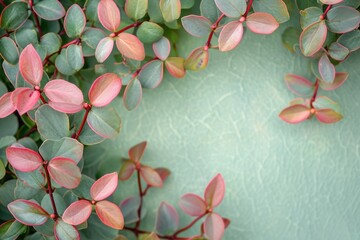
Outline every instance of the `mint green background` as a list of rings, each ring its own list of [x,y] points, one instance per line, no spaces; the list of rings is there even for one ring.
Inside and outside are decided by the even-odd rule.
[[[105,149],[107,159],[116,161],[120,157],[126,157],[128,148],[144,139],[149,142],[142,162],[154,166],[165,166],[173,172],[163,189],[150,191],[144,202],[148,208],[146,222],[143,226],[149,230],[153,229],[156,209],[162,200],[172,204],[179,210],[182,227],[192,220],[180,211],[177,200],[185,193],[192,192],[202,195],[207,182],[218,173],[222,174],[226,182],[226,194],[222,205],[215,210],[225,217],[230,218],[232,222],[223,239],[261,240],[300,239],[333,240],[360,239],[360,150],[359,105],[360,99],[359,70],[360,54],[353,55],[342,67],[350,71],[350,77],[342,87],[333,92],[320,91],[320,95],[326,95],[338,102],[342,107],[342,112],[345,117],[339,124],[327,125],[318,123],[315,119],[296,125],[285,124],[278,117],[279,112],[296,96],[287,90],[283,79],[286,72],[310,76],[308,63],[303,57],[288,52],[281,44],[282,27],[271,36],[260,36],[247,31],[241,44],[232,52],[222,53],[212,49],[208,68],[201,72],[188,72],[184,79],[176,79],[166,76],[161,86],[154,90],[145,90],[141,104],[137,110],[128,113],[123,106],[121,112],[123,127],[119,138],[114,141],[107,141],[100,146]],[[184,57],[195,47],[203,44],[204,39],[199,40],[184,34],[178,47]],[[122,199],[130,193],[136,193],[135,177],[120,185],[117,198]],[[114,164],[105,161],[100,171],[114,171]]]

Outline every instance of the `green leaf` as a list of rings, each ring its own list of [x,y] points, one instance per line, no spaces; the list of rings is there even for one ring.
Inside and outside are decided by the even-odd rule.
[[[13,136],[17,132],[19,125],[17,117],[13,114],[11,114],[5,118],[1,118],[0,121],[0,138],[6,136]]]
[[[12,202],[7,205],[9,210],[16,219],[17,220],[22,223],[26,225],[31,226],[41,225],[46,222],[48,218],[48,214],[40,205],[35,202],[27,200],[26,200],[19,199]]]
[[[61,156],[67,158],[69,158],[73,160],[77,163],[81,160],[83,154],[83,150],[84,146],[79,142],[75,139],[65,137],[59,140],[48,140],[44,141],[42,145],[40,146],[39,151],[44,160],[51,160],[52,158]]]
[[[42,138],[45,139],[55,140],[60,139],[69,135],[69,121],[68,116],[64,113],[58,112],[50,107],[49,105],[43,105],[36,111],[35,116],[35,120],[37,124],[37,128]]]
[[[91,195],[90,194],[90,189],[93,184],[94,184],[95,180],[83,174],[81,178],[81,181],[78,187],[74,189],[71,190],[74,194],[80,198],[91,199],[92,199]]]
[[[29,186],[32,188],[37,189],[43,189],[46,184],[46,182],[45,178],[42,174],[39,169],[34,171],[25,173],[20,171],[15,170],[15,173],[20,180],[24,182]]]
[[[21,28],[15,32],[15,40],[17,44],[20,48],[25,48],[27,45],[32,44],[35,46],[37,43],[38,45],[38,37],[37,33],[35,29],[23,28]]]
[[[323,12],[320,8],[316,7],[310,7],[300,11],[300,20],[301,28],[304,29],[310,25],[318,21],[320,16],[324,13]]]
[[[92,56],[95,54],[95,50],[97,46],[101,39],[102,39],[106,36],[102,30],[95,28],[89,28],[82,34],[81,38],[83,55],[86,57],[91,56]]]
[[[359,27],[360,19],[360,13],[355,9],[350,7],[344,6],[339,6],[332,8],[327,14],[327,25],[330,31],[334,32],[335,33],[344,33],[349,32]]]
[[[15,200],[14,191],[14,190],[16,186],[16,180],[12,179],[5,182],[5,183],[0,186],[0,203],[4,206],[6,206],[11,202]]]
[[[58,70],[62,73],[66,75],[72,75],[81,69],[84,65],[84,60],[81,47],[77,45],[71,45],[65,49],[62,50],[59,56],[55,59],[55,64]]]
[[[38,232],[42,234],[42,236],[49,236],[50,239],[55,239],[53,238],[54,234],[54,225],[55,223],[53,219],[49,218],[44,224],[38,226],[34,226],[34,229]]]
[[[305,56],[311,56],[313,55],[320,50],[324,43],[326,39],[327,33],[327,29],[326,25],[324,21],[320,21],[314,23],[303,30],[302,34],[300,36],[300,48],[302,52]]]
[[[214,1],[215,0],[202,0],[200,4],[200,9],[201,15],[208,19],[213,23],[220,17],[221,13],[217,7]]]
[[[330,61],[326,53],[324,53],[319,60],[318,67],[319,72],[321,76],[321,79],[328,83],[332,83],[334,81],[335,75],[335,68],[333,64]]]
[[[27,228],[26,226],[15,220],[13,220],[4,223],[0,225],[0,239],[7,240],[16,239],[22,234],[26,232]]]
[[[12,64],[16,64],[18,62],[19,56],[19,51],[15,43],[11,38],[7,37],[2,37],[0,40],[0,54],[3,59]]]
[[[98,135],[86,124],[85,125],[80,135],[79,140],[79,141],[85,145],[92,145],[97,144],[105,140],[106,139]],[[83,118],[84,112],[80,112],[80,114],[77,114],[76,126],[80,126],[81,122]]]
[[[157,24],[152,22],[150,22],[146,21],[142,23],[137,31],[137,36],[141,42],[142,41],[144,43],[152,43],[157,41],[163,36],[164,32],[163,28]]]
[[[245,13],[247,5],[245,0],[215,0],[216,5],[218,9],[228,17],[231,18],[239,18],[241,15]]]
[[[139,104],[141,100],[142,96],[142,89],[140,81],[139,82],[138,78],[135,78],[131,80],[126,87],[125,90],[123,97],[123,101],[126,108],[131,111],[132,110],[134,110]]]
[[[253,9],[257,12],[265,12],[270,14],[273,15],[278,22],[281,23],[288,21],[290,18],[289,13],[287,9],[287,7],[283,0],[259,0],[253,2]]]
[[[126,0],[125,4],[125,8],[124,8],[127,15],[129,17],[135,21],[144,17],[147,11],[148,7],[148,0]]]
[[[39,1],[33,8],[35,12],[36,12],[38,16],[46,20],[51,21],[57,20],[65,16],[65,10],[61,3],[57,0],[42,0],[44,1]]]
[[[6,175],[6,171],[3,161],[0,160],[0,180]]]
[[[14,190],[14,194],[15,198],[20,199],[28,199],[26,200],[33,199],[39,192],[40,194],[40,189],[31,187],[26,183],[21,180],[18,179],[16,183],[16,186]],[[41,193],[43,193],[42,191]]]
[[[164,17],[163,19],[162,13],[160,9],[160,6],[159,1],[151,1],[149,2],[148,3],[148,13],[151,22],[159,23],[163,23],[164,21]]]
[[[295,47],[299,45],[299,38],[301,33],[298,28],[292,27],[287,27],[282,34],[282,42],[285,47],[290,51],[294,53],[295,51]]]
[[[121,125],[121,120],[119,116],[113,107],[109,106],[108,106],[101,108],[93,107],[89,113],[87,120],[87,122],[92,130],[99,135],[104,138],[112,138],[116,137],[120,133]]]
[[[344,60],[349,54],[350,53],[349,49],[348,49],[342,45],[336,42],[333,42],[330,46],[328,50],[329,55],[334,59],[340,61]]]
[[[347,6],[352,7],[356,9],[360,6],[360,1],[358,0],[345,0],[338,4],[338,6],[342,5],[340,6]]]
[[[46,49],[47,53],[48,56],[54,53],[59,51],[60,47],[61,47],[62,41],[61,37],[57,34],[52,32],[49,32],[41,37],[40,42],[42,46]]]
[[[58,240],[73,240],[80,239],[79,234],[79,233],[75,227],[60,220],[57,220],[54,227],[54,234]]]
[[[88,19],[90,23],[94,23],[96,22],[98,18],[97,17],[97,7],[100,1],[101,0],[87,0],[85,3],[84,8],[85,6],[85,11],[86,19]]]
[[[1,28],[2,28],[8,31],[13,31],[17,29],[23,25],[27,19],[28,17],[28,4],[24,2],[13,2],[4,9],[1,14],[0,24]]]
[[[182,17],[181,21],[184,28],[188,33],[196,37],[204,37],[209,35],[209,34],[212,30],[211,26],[212,24],[208,19],[202,16],[191,15],[187,15],[189,16]]]
[[[66,203],[65,203],[64,199],[61,195],[56,192],[53,193],[53,198],[58,212],[61,216],[67,207]],[[52,208],[51,200],[49,194],[45,194],[41,202],[41,207],[47,211],[49,213],[54,213],[53,206]]]
[[[320,96],[319,98],[318,96],[313,104],[316,109],[332,109],[337,112],[340,112],[340,108],[339,104],[335,102],[329,98],[325,96]]]
[[[75,38],[80,37],[82,33],[84,30],[86,22],[86,18],[84,13],[82,9],[79,5],[75,4],[68,9],[68,10],[64,20],[64,26],[66,34],[71,38]]]
[[[314,7],[318,6],[318,4],[316,0],[296,0],[296,3],[298,10],[302,10],[310,7]]]
[[[166,22],[171,22],[178,19],[180,17],[181,11],[181,4],[180,0],[160,0],[160,9],[162,13],[163,17]]]
[[[337,41],[340,44],[346,47],[351,52],[358,50],[360,47],[360,30],[355,30],[341,35]]]
[[[163,68],[164,66],[162,61],[160,60],[153,60],[144,65],[139,73],[138,78],[140,81],[143,88],[148,88],[152,89],[157,87],[161,82],[163,78]]]
[[[184,9],[189,9],[193,7],[195,3],[195,0],[181,0],[181,8]]]

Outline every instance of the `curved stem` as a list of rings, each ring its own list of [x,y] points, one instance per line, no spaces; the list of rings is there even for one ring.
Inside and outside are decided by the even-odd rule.
[[[6,5],[3,0],[0,0],[0,3],[5,9]]]
[[[206,215],[209,213],[207,212],[204,213],[196,218],[197,219],[194,219],[191,223],[184,227],[180,229],[176,232],[173,235],[174,238],[176,238],[178,234],[179,234],[189,229],[197,222]]]
[[[84,127],[89,113],[91,109],[91,105],[87,105],[85,108],[86,111],[80,126],[77,132],[76,132],[72,135],[72,139],[73,138],[77,140],[79,137]]]
[[[327,14],[332,7],[332,5],[328,5],[325,11],[320,17],[321,19],[325,19],[327,15]]]
[[[50,175],[48,170],[48,166],[47,163],[44,163],[43,168],[44,168],[47,181],[47,191],[49,195],[51,202],[54,213],[54,218],[52,219],[56,220],[58,217],[59,216],[57,210],[53,194],[53,190],[52,188]]]
[[[143,22],[136,22],[132,24],[125,27],[114,33],[115,35],[116,36],[123,32],[124,32],[132,28],[140,26],[142,23]]]
[[[209,35],[207,41],[205,45],[206,46],[209,48],[211,44],[211,41],[215,31],[217,28],[220,22],[225,16],[226,15],[222,14],[211,27],[212,29],[212,30]]]
[[[313,109],[314,108],[313,103],[315,102],[319,87],[319,81],[320,80],[316,79],[314,92],[312,97],[310,101],[310,107]]]
[[[39,34],[39,35],[41,38],[43,34],[42,33],[42,32],[38,16],[34,10],[33,7],[33,0],[29,0],[30,9],[34,17],[35,21]]]
[[[247,4],[247,8],[243,16],[244,17],[246,18],[248,14],[251,9],[253,2],[253,0],[249,0]]]

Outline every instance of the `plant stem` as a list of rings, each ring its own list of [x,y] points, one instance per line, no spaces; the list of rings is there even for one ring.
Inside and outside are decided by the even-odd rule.
[[[114,33],[115,35],[116,36],[123,32],[124,32],[132,28],[140,26],[142,23],[143,22],[136,22],[132,24],[125,27]]]
[[[73,138],[77,140],[79,137],[84,127],[89,113],[91,109],[91,105],[86,105],[86,107],[84,107],[86,111],[80,126],[77,132],[76,132],[72,135],[72,139]]]
[[[77,38],[73,40],[68,43],[67,43],[60,47],[60,49],[58,51],[51,54],[46,57],[43,62],[43,65],[47,64],[49,61],[50,63],[49,59],[56,54],[58,54],[62,51],[61,50],[71,45],[76,44],[78,44],[82,41],[78,38]]]
[[[320,17],[320,19],[325,19],[327,15],[327,14],[332,7],[332,5],[328,5],[325,11]]]
[[[144,194],[143,194],[141,181],[140,174],[140,169],[137,169],[137,179],[139,192],[140,202],[138,212],[137,212],[139,220],[136,223],[135,228],[136,232],[135,230],[136,237],[138,234],[139,228],[141,221],[141,213],[142,209],[143,199]]]
[[[220,22],[225,16],[226,15],[222,14],[211,27],[212,29],[212,30],[209,35],[207,41],[205,45],[206,46],[209,48],[211,44],[211,41],[215,31],[217,28]]]
[[[55,202],[53,195],[53,188],[52,190],[50,175],[48,169],[48,164],[46,161],[43,166],[44,168],[47,181],[47,187],[48,185],[47,191],[49,195],[51,201],[52,207],[54,211],[54,219],[55,221],[58,217],[59,216],[57,210]]]
[[[4,0],[0,0],[0,3],[5,9],[6,5],[3,1]]]
[[[176,238],[178,234],[179,234],[189,229],[197,222],[206,215],[208,214],[208,211],[206,211],[206,212],[199,216],[191,222],[191,223],[175,232],[173,235],[174,238]]]
[[[44,97],[40,94],[40,98],[43,103],[46,104],[47,102]]]
[[[33,0],[29,0],[29,3],[31,11],[34,17],[35,21],[39,34],[40,37],[42,37],[42,32],[38,16],[34,10],[33,7]]]
[[[251,9],[253,2],[253,0],[249,0],[247,4],[247,8],[243,16],[244,17],[246,18],[248,14]]]
[[[35,133],[33,132],[37,131],[37,125],[34,125],[33,127],[26,132],[23,136],[23,137],[27,137],[31,135],[29,134]]]
[[[320,80],[316,79],[314,92],[312,97],[310,101],[310,106],[312,110],[314,108],[313,103],[315,102],[319,87],[319,81]]]

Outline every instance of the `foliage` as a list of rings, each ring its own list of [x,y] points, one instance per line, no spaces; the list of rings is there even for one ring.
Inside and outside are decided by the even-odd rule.
[[[216,175],[205,189],[203,198],[192,193],[183,195],[179,204],[181,209],[195,219],[183,227],[179,227],[179,218],[176,208],[165,202],[161,203],[158,209],[153,232],[140,227],[145,213],[143,203],[149,189],[156,187],[161,188],[171,171],[163,168],[154,169],[141,161],[147,142],[140,143],[129,150],[129,158],[123,161],[120,171],[107,174],[96,179],[94,174],[87,174],[83,164],[98,161],[83,154],[101,141],[117,137],[121,128],[121,119],[114,99],[120,96],[127,110],[135,110],[141,101],[143,88],[153,89],[160,85],[164,77],[164,69],[175,78],[183,78],[187,71],[200,71],[207,67],[211,48],[223,52],[235,49],[245,35],[247,29],[256,34],[270,34],[277,30],[280,24],[291,18],[284,0],[201,0],[161,0],[157,1],[141,0],[28,0],[24,1],[0,0],[0,54],[2,63],[0,89],[0,117],[8,123],[0,125],[0,239],[74,239],[85,238],[127,239],[124,234],[132,233],[135,239],[221,239],[230,221],[214,211],[224,198],[225,184],[221,174]],[[300,31],[295,27],[288,27],[283,34],[283,42],[288,49],[311,59],[315,81],[293,74],[285,75],[285,81],[290,90],[306,99],[295,99],[280,114],[280,118],[289,123],[298,123],[315,115],[320,122],[331,123],[339,121],[342,117],[337,103],[326,97],[318,95],[319,88],[329,91],[340,87],[348,78],[348,73],[336,71],[336,66],[359,48],[359,1],[323,0],[319,1],[296,1],[300,14]],[[182,28],[192,36],[206,39],[204,45],[196,48],[184,59],[177,51],[178,33]],[[118,180],[126,181],[136,174],[139,195],[127,197],[120,202],[115,202],[111,195],[118,189]],[[186,231],[204,218],[198,235],[188,237]]]

